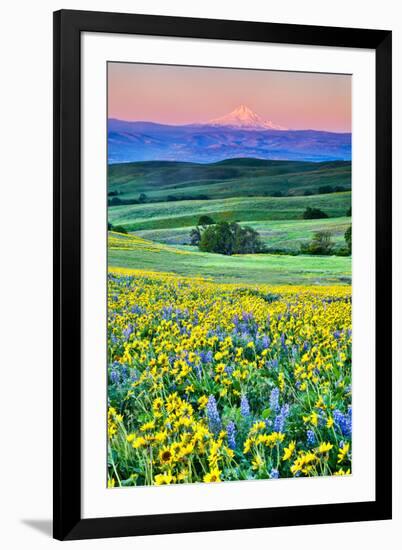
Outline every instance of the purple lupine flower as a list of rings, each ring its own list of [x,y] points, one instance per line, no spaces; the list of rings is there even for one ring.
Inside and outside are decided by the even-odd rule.
[[[268,369],[269,368],[270,368],[274,370],[277,370],[279,365],[278,359],[273,359],[267,362]]]
[[[230,421],[227,426],[227,433],[228,447],[233,450],[235,450],[236,446],[236,427],[233,421]]]
[[[246,395],[243,394],[241,397],[241,400],[240,407],[241,414],[244,418],[248,418],[250,415],[250,408],[248,400]]]
[[[262,349],[267,349],[270,345],[270,338],[266,335],[264,335],[261,340]]]
[[[243,321],[247,322],[253,319],[253,313],[248,313],[243,311],[242,313],[242,317]]]
[[[229,376],[231,376],[234,370],[234,366],[232,365],[226,365],[224,369],[225,373]]]
[[[129,375],[129,373],[128,368],[124,365],[121,369],[121,373],[122,383],[124,383],[127,379]]]
[[[277,469],[273,468],[270,473],[270,478],[273,479],[278,479],[279,477],[279,471]]]
[[[279,388],[276,387],[271,390],[269,401],[270,403],[270,407],[272,411],[277,412],[279,409],[279,397],[280,391],[279,393]]]
[[[202,368],[200,364],[196,364],[194,367],[196,374],[198,379],[201,380],[202,376]]]
[[[123,330],[123,336],[124,336],[126,340],[128,340],[133,331],[133,327],[130,323],[127,328]]]
[[[309,429],[308,431],[307,429],[307,444],[311,447],[316,444],[316,439],[314,431]]]
[[[202,351],[200,353],[200,358],[203,364],[204,363],[208,363],[212,362],[213,356],[211,349],[206,352]]]
[[[209,426],[212,432],[216,435],[220,432],[221,428],[221,421],[217,407],[215,397],[211,395],[208,400],[206,407],[206,413],[208,421]]]
[[[118,384],[120,378],[118,372],[116,370],[112,370],[110,374],[110,379],[113,385],[114,384]]]
[[[274,423],[274,431],[279,432],[284,432],[284,430],[286,419],[289,413],[289,406],[290,405],[286,404],[281,407],[280,413],[276,416]]]
[[[350,436],[352,431],[352,409],[350,406],[347,414],[342,413],[340,410],[336,409],[333,414],[335,424],[340,430],[343,436]]]

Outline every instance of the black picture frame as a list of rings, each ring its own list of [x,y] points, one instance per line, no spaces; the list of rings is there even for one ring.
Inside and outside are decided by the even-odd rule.
[[[204,19],[62,10],[54,13],[54,532],[54,537],[63,540],[266,527],[391,519],[392,510],[391,343],[391,160],[392,121],[391,116],[391,31]],[[83,32],[132,34],[226,40],[373,49],[376,56],[376,304],[376,376],[375,380],[376,440],[376,496],[374,501],[349,503],[154,515],[82,519],[81,510],[81,263],[81,188],[80,180],[81,162],[81,55],[80,40]]]

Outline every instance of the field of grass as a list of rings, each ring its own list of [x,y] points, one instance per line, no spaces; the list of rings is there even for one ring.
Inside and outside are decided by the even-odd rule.
[[[109,165],[109,192],[116,193],[119,198],[125,200],[136,199],[144,192],[151,201],[162,201],[189,198],[196,199],[205,195],[210,199],[245,196],[269,196],[276,192],[280,192],[284,195],[303,195],[306,190],[315,194],[321,186],[329,185],[333,187],[340,186],[347,190],[351,189],[351,163],[340,161],[318,163],[264,160],[263,159],[231,159],[211,164],[199,164],[179,162],[143,162]]]
[[[253,227],[260,235],[262,241],[268,249],[280,249],[294,252],[298,252],[302,243],[308,242],[316,231],[330,231],[334,242],[338,246],[344,246],[344,234],[346,230],[351,224],[351,217],[334,218],[314,220],[288,220],[252,222],[247,222],[247,225]],[[145,239],[176,246],[185,244],[186,245],[190,244],[190,232],[188,227],[177,227],[179,228],[142,230],[136,231],[136,235]]]
[[[317,231],[330,231],[335,248],[345,247],[344,234],[352,219],[346,215],[351,205],[351,191],[322,194],[305,195],[299,191],[307,189],[316,191],[324,185],[341,185],[350,190],[350,162],[311,163],[307,162],[265,161],[254,159],[235,159],[207,165],[171,162],[142,162],[109,166],[109,192],[122,199],[138,198],[140,193],[146,193],[145,203],[108,206],[108,220],[114,226],[122,226],[131,236],[113,235],[109,252],[109,264],[113,266],[175,273],[180,275],[201,276],[221,281],[246,281],[277,284],[314,284],[351,283],[351,259],[346,257],[324,256],[291,256],[300,251],[300,245],[309,242]],[[280,251],[286,255],[263,254],[229,257],[217,254],[202,253],[189,245],[189,233],[202,215],[209,215],[215,222],[226,221],[249,225],[257,231],[268,251]],[[303,220],[303,213],[307,207],[320,208],[329,218],[314,220]],[[288,196],[276,197],[268,196],[275,188]],[[185,200],[177,200],[189,196],[193,198]]]
[[[225,199],[179,201],[109,207],[108,212],[110,222],[114,225],[122,225],[129,231],[135,231],[147,229],[162,229],[180,227],[190,227],[196,225],[201,215],[209,215],[216,221],[234,221],[243,222],[273,220],[291,220],[302,219],[303,212],[309,206],[313,206],[322,210],[331,217],[344,217],[351,204],[351,192],[342,192],[340,193],[327,194],[304,197],[237,197]]]
[[[109,253],[108,264],[112,267],[130,268],[135,270],[142,269],[147,271],[169,273],[192,277],[202,277],[220,282],[236,283],[281,284],[345,284],[350,283],[351,273],[351,257],[325,256],[293,256],[266,254],[227,256],[177,248],[145,240],[137,236],[117,234],[112,232],[109,236]]]

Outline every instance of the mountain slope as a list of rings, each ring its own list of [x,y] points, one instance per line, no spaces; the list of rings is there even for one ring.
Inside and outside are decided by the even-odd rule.
[[[241,104],[230,113],[221,117],[210,120],[207,124],[213,126],[226,126],[247,129],[264,130],[262,129],[286,130],[286,128],[272,122],[264,119],[245,105]]]

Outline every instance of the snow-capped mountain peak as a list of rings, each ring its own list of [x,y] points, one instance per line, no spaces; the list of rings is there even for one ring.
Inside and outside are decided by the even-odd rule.
[[[267,129],[286,130],[287,129],[268,120],[264,119],[245,105],[241,104],[228,114],[208,121],[208,125],[217,126],[226,126],[246,129],[263,130]]]

